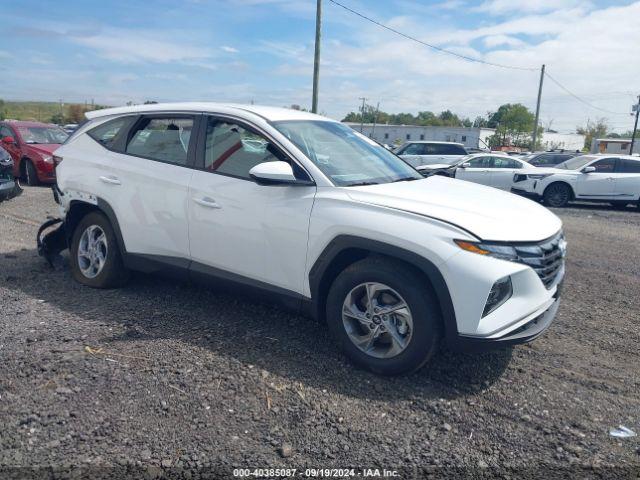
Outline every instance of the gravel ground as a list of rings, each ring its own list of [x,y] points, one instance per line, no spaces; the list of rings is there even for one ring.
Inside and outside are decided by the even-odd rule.
[[[36,253],[34,239],[38,224],[58,211],[47,188],[26,188],[22,197],[0,204],[0,477],[85,478],[231,477],[234,468],[298,468],[355,468],[356,477],[365,468],[395,470],[400,478],[434,476],[487,478],[564,477],[638,478],[640,474],[640,438],[613,439],[609,429],[622,424],[640,433],[639,323],[640,301],[640,212],[592,206],[560,210],[569,244],[568,274],[559,315],[549,331],[534,344],[476,355],[444,353],[419,373],[397,378],[381,378],[353,367],[336,351],[323,325],[253,299],[137,274],[125,289],[102,291],[83,287],[72,280],[67,265],[52,271]]]

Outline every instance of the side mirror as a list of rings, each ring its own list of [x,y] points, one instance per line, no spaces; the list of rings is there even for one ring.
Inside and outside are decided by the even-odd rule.
[[[310,185],[313,183],[306,181],[297,179],[290,164],[283,161],[273,161],[271,162],[264,162],[257,165],[250,169],[249,174],[251,178],[261,185]]]
[[[461,168],[470,168],[471,166],[472,165],[468,162],[466,162],[459,165]]]
[[[14,144],[16,143],[14,138],[9,136],[6,136],[2,138],[2,143],[7,144]]]
[[[582,173],[591,173],[596,171],[596,167],[590,166],[586,166],[588,167],[583,168]]]

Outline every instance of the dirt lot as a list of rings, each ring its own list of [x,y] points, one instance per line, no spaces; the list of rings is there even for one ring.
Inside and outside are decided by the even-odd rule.
[[[364,468],[395,470],[402,479],[429,475],[516,478],[541,476],[612,477],[638,478],[640,474],[640,438],[612,439],[608,430],[622,424],[640,433],[640,211],[583,206],[560,211],[569,244],[568,274],[559,315],[550,330],[532,345],[477,355],[445,353],[416,375],[388,379],[357,370],[336,351],[322,324],[243,297],[138,274],[124,290],[95,291],[73,282],[67,267],[53,271],[36,254],[34,236],[39,224],[57,209],[47,188],[27,188],[23,196],[0,206],[0,477],[53,477],[73,470],[78,476],[131,477],[231,477],[234,468],[319,468]]]

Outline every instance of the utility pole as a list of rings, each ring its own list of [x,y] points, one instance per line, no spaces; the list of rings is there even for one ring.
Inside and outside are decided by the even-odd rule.
[[[535,151],[537,142],[537,132],[538,128],[541,98],[542,93],[543,83],[545,72],[545,65],[543,64],[541,68],[541,72],[539,86],[536,109],[535,120],[532,138],[532,151]]]
[[[316,21],[315,44],[314,62],[313,81],[312,106],[312,113],[318,113],[318,94],[319,80],[320,58],[321,34],[322,1],[323,0],[317,0]]]
[[[635,141],[636,133],[638,125],[638,120],[640,113],[640,94],[638,97],[638,102],[635,107],[635,120],[631,143],[630,148],[630,153],[628,154],[632,155],[633,153]]]
[[[377,102],[376,111],[374,118],[373,127],[372,126],[371,138],[373,138],[377,121],[379,110],[379,103],[381,102]]]
[[[363,130],[364,122],[365,106],[365,103],[367,99],[364,97],[359,97],[360,100],[362,100],[361,115],[361,127],[360,131],[362,134]]]

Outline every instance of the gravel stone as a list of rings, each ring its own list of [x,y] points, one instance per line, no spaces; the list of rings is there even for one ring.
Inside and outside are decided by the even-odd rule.
[[[638,320],[640,313],[640,211],[581,205],[553,211],[562,218],[568,243],[567,275],[558,316],[549,330],[532,344],[477,354],[454,353],[444,350],[418,373],[394,378],[380,377],[352,366],[339,352],[324,325],[232,289],[208,288],[150,275],[135,274],[122,289],[100,290],[83,287],[72,280],[66,252],[53,270],[37,255],[34,239],[39,223],[58,212],[49,188],[26,187],[23,195],[0,206],[0,470],[36,464],[56,478],[85,478],[102,470],[114,478],[232,478],[233,468],[399,468],[400,478],[449,477],[539,478],[545,476],[531,466],[546,465],[560,478],[608,478],[612,472],[640,472],[640,452],[635,439],[611,439],[608,429],[623,424],[638,431],[640,343]],[[84,468],[76,475],[64,473]]]

